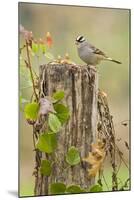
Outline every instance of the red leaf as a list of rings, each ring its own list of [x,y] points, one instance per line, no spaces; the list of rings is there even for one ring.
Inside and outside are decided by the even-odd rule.
[[[46,42],[49,48],[50,47],[51,47],[53,43],[53,42],[50,32],[47,32],[46,37]]]

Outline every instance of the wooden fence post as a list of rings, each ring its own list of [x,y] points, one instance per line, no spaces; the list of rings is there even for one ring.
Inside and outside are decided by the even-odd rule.
[[[49,195],[49,184],[56,182],[62,182],[68,185],[73,184],[81,186],[83,188],[89,188],[89,186],[93,184],[94,180],[89,180],[87,169],[89,168],[88,163],[82,162],[82,158],[86,158],[91,148],[90,145],[94,140],[97,128],[97,107],[98,85],[98,79],[96,70],[87,65],[81,66],[83,65],[59,64],[49,64],[45,64],[40,67],[40,90],[47,96],[52,95],[55,91],[62,90],[65,92],[65,96],[64,101],[69,107],[71,114],[69,121],[64,126],[61,131],[58,135],[58,146],[55,153],[58,157],[58,164],[55,160],[55,156],[47,155],[47,157],[54,162],[52,174],[48,177],[36,177],[35,191],[35,195]],[[66,168],[65,156],[70,146],[75,146],[80,152],[81,161],[78,165]]]

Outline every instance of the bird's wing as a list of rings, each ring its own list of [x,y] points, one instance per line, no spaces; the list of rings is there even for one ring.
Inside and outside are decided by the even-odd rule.
[[[88,48],[91,52],[92,49],[92,53],[96,54],[97,55],[99,56],[97,57],[101,57],[103,59],[109,60],[119,64],[123,64],[121,62],[113,59],[109,57],[102,51],[94,46],[90,44],[88,44]]]
[[[90,47],[93,51],[94,54],[97,54],[103,56],[107,58],[106,54],[104,52],[92,45],[90,45]]]

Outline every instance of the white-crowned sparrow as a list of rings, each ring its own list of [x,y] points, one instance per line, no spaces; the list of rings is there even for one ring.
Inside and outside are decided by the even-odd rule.
[[[89,43],[84,37],[84,36],[79,35],[76,39],[76,43],[79,57],[80,57],[82,61],[83,60],[86,64],[95,66],[100,63],[101,60],[108,60],[114,62],[118,64],[120,64],[122,63],[109,57],[103,52]]]

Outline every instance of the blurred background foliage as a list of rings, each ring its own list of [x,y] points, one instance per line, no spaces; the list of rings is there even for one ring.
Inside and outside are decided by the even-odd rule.
[[[66,53],[68,53],[72,61],[78,64],[84,64],[78,57],[75,45],[75,38],[79,35],[84,35],[91,43],[105,52],[111,57],[122,62],[121,66],[111,62],[103,62],[98,66],[99,80],[99,88],[107,93],[111,112],[113,116],[117,138],[122,140],[118,144],[123,152],[126,160],[129,164],[129,152],[125,149],[124,141],[129,142],[129,126],[122,126],[121,122],[125,120],[129,120],[129,97],[130,93],[129,84],[129,72],[130,68],[129,59],[130,54],[129,49],[129,45],[130,35],[129,31],[130,27],[129,16],[130,14],[128,9],[112,9],[104,8],[69,6],[23,3],[19,3],[19,24],[21,24],[28,30],[32,31],[35,38],[44,38],[48,30],[51,34],[53,39],[53,45],[49,52],[56,58],[60,54],[63,58]],[[34,177],[32,175],[34,163],[34,155],[32,139],[32,130],[23,117],[23,113],[20,111],[20,194],[25,196],[33,194]],[[27,81],[29,81],[28,74],[27,77],[22,75],[22,74],[27,72],[21,68],[20,85],[23,89],[21,91],[23,95],[27,99],[29,99],[31,94],[31,88],[30,90],[31,82],[27,87]],[[35,58],[32,63],[37,73],[38,73],[38,66],[49,61],[48,59],[41,59]],[[120,177],[127,178],[128,172],[126,168],[121,168]],[[20,37],[20,47],[23,46],[23,41]],[[20,61],[20,65],[26,65]],[[109,169],[107,165],[106,174]]]

